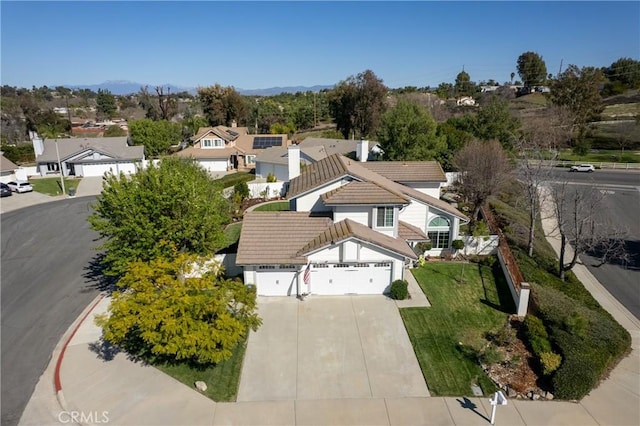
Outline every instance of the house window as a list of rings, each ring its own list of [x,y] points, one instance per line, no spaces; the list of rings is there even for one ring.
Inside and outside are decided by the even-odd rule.
[[[57,163],[47,163],[47,171],[54,172],[55,170],[55,172],[59,171],[59,164]]]
[[[246,164],[255,164],[255,155],[247,155],[246,158]]]
[[[377,214],[376,227],[380,228],[387,227],[394,227],[394,207],[377,207]]]
[[[431,241],[433,248],[439,248],[441,249],[449,247],[450,239],[450,221],[444,217],[439,216],[434,218],[429,222],[427,235]]]
[[[220,148],[224,147],[224,141],[221,139],[203,139],[202,142],[202,148]]]

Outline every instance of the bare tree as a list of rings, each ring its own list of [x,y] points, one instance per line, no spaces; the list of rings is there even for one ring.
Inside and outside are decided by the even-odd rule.
[[[471,140],[454,156],[453,163],[459,173],[458,182],[463,198],[473,205],[473,222],[477,221],[480,209],[491,195],[496,194],[508,180],[510,176],[511,166],[506,153],[498,140],[487,141]]]
[[[540,191],[543,184],[550,179],[551,167],[557,157],[559,147],[569,138],[568,127],[564,121],[565,115],[555,106],[551,114],[544,116],[531,117],[523,121],[523,126],[520,138],[516,142],[515,147],[518,151],[519,160],[518,165],[518,178],[524,184],[525,194],[525,200],[529,216],[527,250],[529,256],[533,257],[536,226],[537,220],[539,216],[541,203],[546,201],[540,198],[546,193]]]
[[[625,232],[607,220],[606,213],[601,210],[605,193],[593,187],[571,186],[565,181],[552,186],[550,191],[554,200],[554,211],[557,222],[557,230],[560,236],[561,243],[558,270],[558,274],[561,280],[565,280],[566,272],[571,270],[577,262],[580,254],[596,254],[601,265],[613,259],[619,260],[626,257],[624,244]]]
[[[175,112],[175,100],[171,96],[170,89],[168,86],[166,95],[164,92],[164,87],[160,86],[156,86],[155,90],[158,96],[158,104],[161,114],[161,119],[169,121]]]

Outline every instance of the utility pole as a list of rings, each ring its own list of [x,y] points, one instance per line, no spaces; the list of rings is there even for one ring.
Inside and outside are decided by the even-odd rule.
[[[317,125],[317,118],[316,101],[316,92],[313,92],[314,98],[314,129]]]
[[[561,59],[560,65],[557,78],[559,78],[561,73],[563,63],[563,59]]]
[[[56,151],[58,163],[60,175],[60,178],[63,196],[65,194],[66,190],[65,190],[63,169],[61,164],[58,146],[58,141],[56,138],[55,141]]]

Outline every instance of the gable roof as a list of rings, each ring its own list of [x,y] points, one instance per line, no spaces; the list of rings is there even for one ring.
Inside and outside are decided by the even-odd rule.
[[[462,219],[468,221],[467,217],[448,203],[414,189],[391,180],[363,166],[363,163],[352,160],[338,154],[331,156],[305,167],[299,176],[290,181],[287,199],[295,198],[323,185],[336,181],[344,177],[350,176],[357,180],[373,182],[388,190],[417,200]]]
[[[99,152],[116,160],[140,160],[144,159],[144,146],[129,146],[127,137],[103,137],[99,138],[76,138],[54,139],[46,139],[43,141],[44,149],[43,153],[35,159],[38,162],[58,162],[58,152],[61,162],[68,158],[86,151],[90,151]],[[56,142],[58,151],[56,153]]]
[[[399,194],[386,189],[374,182],[366,182],[354,181],[321,195],[321,197],[325,205],[353,205],[372,204],[376,205],[387,204],[391,204],[395,205],[400,204],[409,204],[409,199]]]
[[[306,257],[298,254],[299,250],[331,225],[332,221],[329,217],[312,217],[308,212],[258,212],[254,211],[244,214],[236,261],[238,265],[259,264],[307,264]]]
[[[360,164],[366,168],[396,182],[446,182],[446,177],[442,168],[438,162],[434,161],[373,161]]]
[[[416,255],[406,242],[400,239],[389,236],[373,230],[366,226],[348,219],[333,224],[309,242],[296,253],[300,256],[305,255],[323,248],[343,241],[348,239],[355,238],[372,244],[404,256],[411,259],[417,259]]]
[[[191,139],[194,143],[201,139],[206,135],[213,134],[227,141],[232,141],[236,140],[239,136],[248,133],[248,129],[245,127],[229,127],[220,125],[213,127],[200,127],[195,135]]]
[[[406,222],[402,221],[398,221],[398,233],[399,237],[407,241],[428,241],[430,240],[426,234],[419,228]]]
[[[0,171],[4,172],[17,170],[19,167],[14,163],[3,155],[0,155]]]
[[[281,145],[274,145],[277,146],[285,147],[285,151],[288,144],[288,134],[246,134],[238,137],[235,144],[241,151],[247,154],[257,154],[263,152],[269,148],[259,148],[255,147],[254,142],[255,138],[262,137],[281,137]]]
[[[228,160],[231,155],[238,154],[244,154],[244,151],[236,147],[218,148],[207,149],[197,148],[193,146],[190,146],[173,154],[174,155],[180,157],[186,158],[203,159],[221,159]]]

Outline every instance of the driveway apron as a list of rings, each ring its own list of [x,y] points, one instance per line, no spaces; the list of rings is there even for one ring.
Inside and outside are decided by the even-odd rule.
[[[302,400],[315,399],[404,397],[430,396],[395,302],[383,296],[338,296],[332,297],[312,296],[301,302],[295,298],[259,297],[259,313],[264,322],[258,331],[250,334],[239,389],[237,401],[262,401],[292,399]]]

